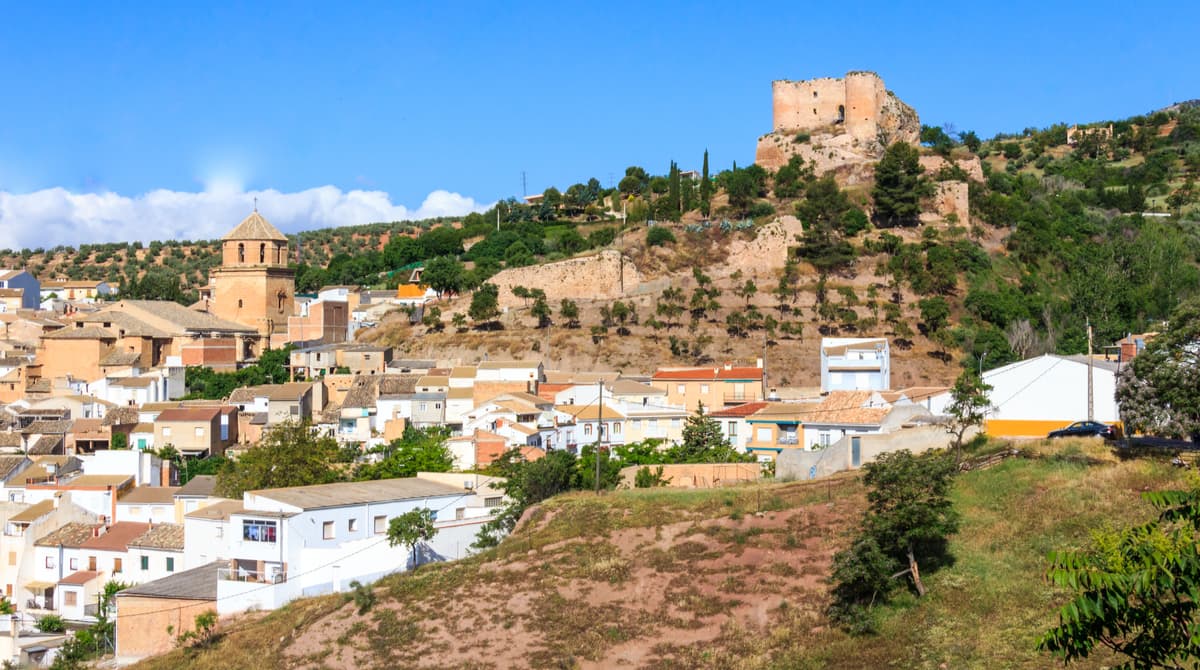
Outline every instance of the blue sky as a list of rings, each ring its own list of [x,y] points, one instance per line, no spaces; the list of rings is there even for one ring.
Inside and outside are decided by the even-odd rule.
[[[928,123],[950,122],[985,136],[1031,126],[1129,116],[1200,95],[1200,3],[867,3],[527,3],[514,6],[464,3],[245,3],[234,4],[152,3],[26,3],[7,5],[0,35],[4,103],[0,105],[0,245],[34,243],[79,229],[82,236],[182,234],[225,224],[256,193],[270,219],[272,199],[303,192],[309,196],[279,208],[285,230],[356,221],[353,217],[423,214],[478,207],[521,192],[523,170],[531,193],[597,176],[606,186],[632,163],[663,173],[671,159],[696,169],[707,146],[714,169],[752,162],[756,136],[771,130],[770,82],[873,70]],[[143,196],[156,191],[171,205],[170,225],[143,226],[164,216]],[[98,207],[109,207],[100,221],[77,218]],[[374,202],[347,197],[355,191],[374,193]],[[224,192],[226,200],[181,196]],[[42,192],[38,202],[13,198]]]

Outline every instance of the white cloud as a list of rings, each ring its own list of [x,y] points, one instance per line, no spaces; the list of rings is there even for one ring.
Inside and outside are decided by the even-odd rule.
[[[441,216],[459,216],[491,206],[459,194],[441,190],[432,191],[416,210],[392,203],[389,193],[376,190],[345,190],[329,185],[288,194],[275,190],[245,191],[235,186],[210,184],[203,193],[159,190],[132,197],[111,193],[74,193],[59,187],[21,194],[0,191],[0,248],[47,247],[85,243],[218,238],[239,223],[253,208],[256,197],[261,214],[284,232],[386,221],[415,220]]]

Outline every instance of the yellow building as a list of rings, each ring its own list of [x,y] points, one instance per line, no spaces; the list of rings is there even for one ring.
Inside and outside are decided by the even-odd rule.
[[[259,214],[256,210],[223,238],[222,265],[212,271],[210,281],[212,292],[211,312],[218,317],[253,327],[262,335],[270,338],[270,345],[274,347],[286,344],[288,319],[293,313],[294,304],[295,270],[288,267],[287,237]]]

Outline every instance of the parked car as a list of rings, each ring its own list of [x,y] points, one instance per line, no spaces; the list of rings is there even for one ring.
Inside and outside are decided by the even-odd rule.
[[[1095,421],[1078,421],[1064,428],[1052,431],[1047,436],[1048,438],[1071,437],[1088,437],[1097,436],[1107,439],[1114,439],[1118,436],[1115,427]]]

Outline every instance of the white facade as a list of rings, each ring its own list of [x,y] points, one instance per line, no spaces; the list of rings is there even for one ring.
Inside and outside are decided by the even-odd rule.
[[[823,393],[836,390],[890,390],[890,348],[887,338],[822,338],[820,350],[821,378],[821,389]]]
[[[1088,365],[1085,359],[1047,354],[1039,357],[1007,365],[984,373],[984,381],[993,388],[988,394],[993,408],[988,417],[989,421],[1038,421],[1067,423],[1087,419],[1088,383]],[[1116,382],[1116,367],[1097,360],[1092,367],[1092,378],[1094,420],[1111,424],[1120,420],[1118,405],[1115,398]]]

